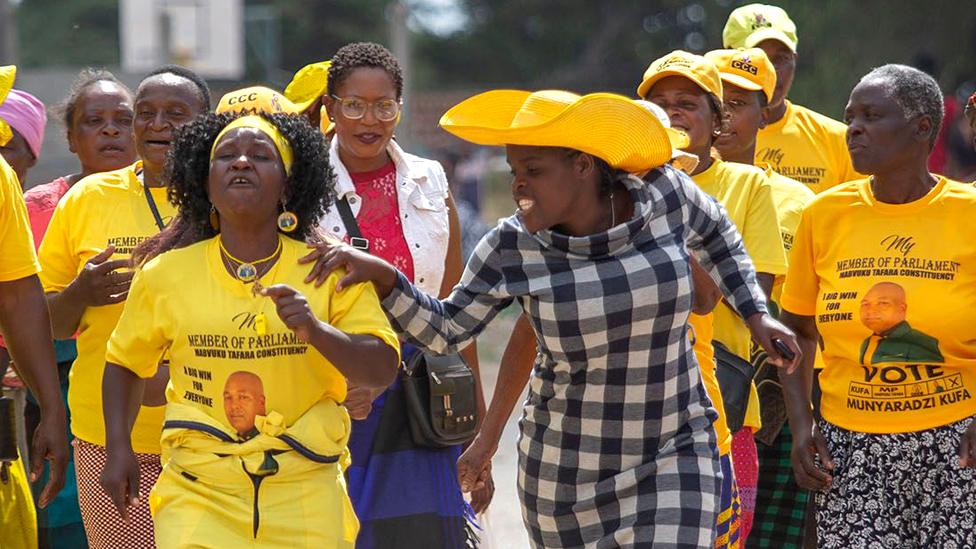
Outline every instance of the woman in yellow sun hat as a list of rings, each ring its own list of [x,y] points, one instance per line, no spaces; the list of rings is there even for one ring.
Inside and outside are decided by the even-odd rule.
[[[513,173],[512,194],[518,212],[495,227],[476,247],[459,285],[442,301],[420,291],[391,265],[346,246],[335,246],[326,257],[326,270],[345,266],[349,273],[339,284],[372,280],[395,327],[411,341],[439,353],[455,349],[477,336],[501,310],[518,301],[535,331],[539,353],[521,423],[519,486],[525,524],[536,547],[671,546],[711,548],[713,543],[720,484],[718,455],[712,423],[716,417],[706,396],[685,329],[693,297],[687,247],[701,251],[704,266],[779,365],[786,362],[772,344],[777,338],[797,353],[794,336],[766,313],[765,301],[737,231],[716,203],[676,169],[663,165],[673,154],[667,132],[653,114],[625,97],[602,93],[579,96],[568,92],[497,90],[475,96],[450,109],[440,120],[445,130],[476,144],[505,146]],[[651,170],[642,180],[628,174]]]

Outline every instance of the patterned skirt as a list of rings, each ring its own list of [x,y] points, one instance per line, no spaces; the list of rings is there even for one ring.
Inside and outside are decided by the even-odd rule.
[[[123,521],[109,496],[100,486],[100,476],[107,460],[106,448],[77,439],[72,442],[75,448],[75,464],[77,476],[79,503],[90,549],[114,549],[124,547],[128,549],[152,549],[156,548],[152,519],[149,506],[149,494],[161,472],[160,455],[135,453],[139,468],[139,504],[128,509],[128,521]]]

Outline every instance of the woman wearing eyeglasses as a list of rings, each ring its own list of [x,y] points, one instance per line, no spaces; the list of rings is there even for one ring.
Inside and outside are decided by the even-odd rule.
[[[321,226],[326,233],[361,247],[392,264],[426,292],[445,297],[460,278],[462,270],[460,226],[443,168],[437,162],[405,153],[393,139],[401,109],[403,78],[398,62],[386,48],[372,43],[352,43],[340,48],[331,61],[324,105],[335,130],[329,157],[336,175],[337,204],[330,208]],[[353,461],[348,473],[349,494],[362,525],[356,548],[390,547],[409,548],[454,548],[464,546],[471,530],[464,516],[470,512],[462,496],[455,468],[461,447],[433,450],[415,446],[410,438],[405,404],[398,380],[386,390],[361,389],[351,384],[345,404],[354,420],[349,445]],[[475,512],[486,508],[494,488],[489,485],[471,496]],[[354,217],[362,238],[349,239],[356,231],[347,226],[339,210],[345,206]],[[477,375],[477,354],[473,344],[463,354]],[[480,418],[485,410],[479,383],[478,392]]]

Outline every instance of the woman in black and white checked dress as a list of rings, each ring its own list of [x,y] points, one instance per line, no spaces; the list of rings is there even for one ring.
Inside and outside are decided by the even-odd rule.
[[[454,351],[479,334],[498,312],[517,300],[533,324],[542,358],[534,373],[521,425],[519,486],[529,538],[539,547],[674,547],[707,548],[712,547],[720,486],[718,454],[712,423],[717,416],[705,393],[687,335],[686,323],[693,299],[687,245],[698,252],[702,263],[765,345],[778,336],[795,349],[792,334],[766,315],[765,303],[739,235],[718,204],[681,173],[669,167],[652,170],[643,180],[615,171],[597,156],[555,147],[508,146],[508,158],[514,172],[513,191],[520,213],[500,222],[478,245],[459,284],[442,302],[419,291],[389,265],[347,247],[332,247],[323,260],[326,270],[346,266],[348,281],[373,280],[395,328],[414,343],[440,353]]]

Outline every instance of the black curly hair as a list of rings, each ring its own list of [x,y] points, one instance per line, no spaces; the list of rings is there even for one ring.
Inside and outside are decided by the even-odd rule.
[[[397,59],[388,49],[379,44],[367,42],[357,42],[348,44],[339,49],[332,58],[328,73],[327,95],[332,96],[345,79],[356,69],[364,67],[379,68],[387,72],[393,81],[397,100],[402,99],[403,85],[403,75]]]
[[[134,97],[133,91],[109,71],[101,68],[88,67],[81,70],[72,84],[65,99],[53,107],[52,112],[63,124],[66,130],[70,131],[78,101],[82,98],[85,92],[95,84],[101,82],[109,82],[117,85],[132,98]]]
[[[218,235],[210,222],[211,203],[208,196],[208,185],[211,148],[220,131],[240,115],[236,113],[208,113],[183,126],[177,130],[167,158],[164,180],[168,182],[168,199],[178,208],[178,215],[164,231],[144,242],[133,252],[135,264],[141,264],[166,251],[187,246]],[[283,114],[260,114],[277,127],[292,147],[294,158],[290,174],[285,183],[285,208],[297,216],[299,222],[295,231],[282,234],[301,241],[318,240],[317,225],[326,210],[335,200],[335,176],[328,159],[328,147],[322,133],[313,127],[302,116]]]

